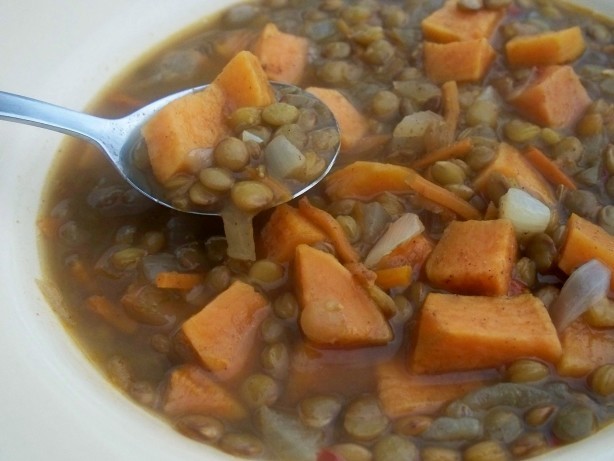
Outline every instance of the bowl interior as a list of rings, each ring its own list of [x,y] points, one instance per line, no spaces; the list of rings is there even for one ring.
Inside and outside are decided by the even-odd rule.
[[[2,122],[0,126],[0,162],[3,166],[0,197],[4,197],[3,218],[0,222],[0,303],[3,311],[0,323],[0,350],[4,371],[0,386],[0,406],[7,417],[0,433],[0,459],[55,460],[77,460],[86,455],[89,460],[130,459],[164,460],[231,459],[227,456],[177,434],[163,422],[123,397],[81,353],[41,295],[37,283],[41,276],[35,224],[43,187],[54,153],[63,139],[60,135],[35,128]],[[0,60],[3,70],[0,74],[0,90],[24,94],[75,109],[83,109],[106,83],[141,54],[173,33],[233,2],[229,0],[207,1],[183,0],[180,5],[170,0],[110,0],[95,2],[22,0],[4,5],[0,21]],[[614,426],[587,440],[549,454],[544,459],[571,461],[581,455],[594,460],[605,460],[613,449]],[[614,3],[610,0],[578,0],[579,4],[594,7],[614,17]]]

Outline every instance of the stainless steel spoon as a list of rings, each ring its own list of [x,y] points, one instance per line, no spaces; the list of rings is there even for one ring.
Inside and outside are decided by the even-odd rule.
[[[135,166],[132,160],[132,153],[142,138],[140,129],[157,111],[175,99],[205,89],[206,85],[177,92],[151,103],[131,114],[117,119],[106,119],[79,112],[23,96],[0,91],[0,120],[4,120],[31,125],[59,132],[86,140],[95,145],[105,153],[121,175],[135,188],[155,202],[180,211],[206,215],[220,215],[220,211],[209,211],[197,208],[183,209],[176,208],[166,199],[163,187],[151,179]],[[322,180],[331,169],[339,150],[338,146],[321,175],[294,193],[289,199],[294,198],[304,193]],[[278,90],[291,89],[293,93],[314,99],[320,104],[316,97],[295,86],[277,83],[271,83]],[[333,116],[329,113],[332,126],[338,130],[337,124]]]

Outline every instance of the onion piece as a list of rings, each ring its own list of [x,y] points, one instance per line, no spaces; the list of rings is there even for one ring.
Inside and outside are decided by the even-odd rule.
[[[510,220],[515,230],[518,235],[544,232],[547,228],[550,221],[551,213],[549,207],[523,190],[515,188],[511,188],[500,198],[499,207],[499,216]]]
[[[252,220],[254,215],[243,211],[233,206],[226,206],[221,214],[228,247],[227,252],[228,256],[235,259],[247,261],[256,261],[256,254],[254,237]]]
[[[306,156],[283,135],[279,135],[272,140],[266,147],[264,152],[267,170],[274,177],[280,179],[284,179],[299,175],[302,170],[306,167]]]
[[[576,319],[597,302],[601,299],[607,296],[610,284],[611,272],[609,268],[597,260],[592,259],[575,270],[563,285],[559,295],[550,308],[550,314],[557,331],[560,333]]]
[[[368,267],[373,267],[385,256],[391,252],[401,244],[415,237],[424,231],[424,226],[417,215],[412,213],[406,213],[401,216],[391,224],[372,248],[365,259],[364,264]]]

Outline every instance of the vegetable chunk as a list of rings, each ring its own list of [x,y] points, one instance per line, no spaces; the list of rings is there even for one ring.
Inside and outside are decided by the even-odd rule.
[[[569,275],[578,267],[592,259],[597,259],[608,267],[614,273],[614,237],[599,226],[573,213],[567,223],[566,232],[560,254],[558,264],[559,268]],[[614,283],[611,279],[610,286],[614,291]]]
[[[377,306],[348,270],[331,255],[303,244],[297,247],[295,261],[296,281],[298,285],[297,297],[301,308],[300,325],[306,337],[318,345],[330,347],[355,347],[384,344],[392,340],[392,330]]]
[[[274,23],[267,23],[256,42],[252,48],[253,53],[257,56],[261,64],[269,79],[278,82],[293,84],[298,84],[302,79],[308,60],[309,41],[304,37],[288,34],[280,31]]]
[[[584,51],[586,47],[580,27],[576,26],[562,30],[549,32],[533,35],[517,36],[508,41],[505,46],[505,50],[508,63],[514,67],[525,67],[564,64],[572,61],[578,58]]]
[[[216,417],[225,418],[231,421],[237,421],[247,418],[247,413],[242,404],[238,401],[219,383],[203,369],[195,365],[181,365],[173,370],[169,375],[163,397],[162,408],[165,413],[175,416],[200,413]]]
[[[446,43],[456,41],[460,41],[484,38],[489,39],[505,14],[505,9],[482,9],[474,11],[459,8],[456,0],[447,0],[442,7],[423,20],[421,25],[424,37],[428,40],[441,43]]]
[[[589,326],[583,318],[579,318],[563,331],[561,335],[561,342],[563,350],[563,354],[560,360],[557,364],[557,370],[562,376],[581,377],[590,373],[599,366],[614,362],[614,330],[610,329],[594,329]]]
[[[441,44],[427,41],[424,45],[424,63],[426,75],[435,82],[441,83],[449,81],[468,82],[477,82],[482,80],[497,55],[487,39],[480,39]]]
[[[410,371],[428,374],[488,368],[501,366],[521,357],[536,357],[551,363],[556,363],[562,354],[561,344],[551,320],[545,307],[539,298],[526,294],[513,297],[494,297],[466,296],[436,293],[429,293],[422,308],[416,331],[416,344],[410,354]]]
[[[452,221],[445,230],[440,240],[433,250],[425,265],[427,277],[434,285],[455,293],[498,296],[507,294],[509,289],[517,253],[517,243],[514,229],[510,221],[506,219],[483,221],[472,220],[464,222]]]
[[[270,311],[268,301],[250,285],[240,281],[236,281],[228,288],[216,297],[199,312],[187,320],[181,327],[181,332],[204,366],[218,376],[224,379],[231,379],[243,372],[249,364],[250,354],[257,339],[258,328]]]
[[[320,99],[331,111],[335,117],[338,123],[340,131],[341,153],[346,153],[352,150],[362,138],[366,136],[369,130],[369,125],[367,120],[354,106],[346,97],[337,90],[333,89],[314,87],[309,87],[306,90]]]
[[[566,128],[572,125],[580,118],[591,103],[590,98],[573,68],[569,66],[561,66],[553,65],[538,69],[536,76],[528,85],[510,97],[509,102],[525,117],[540,125],[553,128]]]

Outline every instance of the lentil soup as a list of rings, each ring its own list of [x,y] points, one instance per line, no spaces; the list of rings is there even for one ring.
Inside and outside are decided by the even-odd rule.
[[[95,108],[98,116],[120,116],[175,90],[210,82],[239,50],[252,50],[270,77],[307,87],[329,106],[340,122],[342,151],[332,174],[306,197],[261,213],[253,219],[256,260],[229,258],[222,222],[218,218],[186,215],[153,204],[128,187],[94,148],[73,140],[63,149],[50,176],[39,224],[47,281],[62,293],[61,319],[83,349],[113,384],[136,402],[160,415],[180,432],[233,455],[261,459],[316,460],[490,460],[525,459],[587,437],[611,421],[614,390],[614,306],[610,298],[614,251],[614,91],[612,21],[555,2],[529,0],[427,1],[266,0],[236,5],[149,54],[102,94]],[[236,134],[245,143],[244,132],[286,137],[293,144],[309,145],[308,116],[274,129],[261,123],[260,112]],[[306,43],[303,53],[285,44]]]

